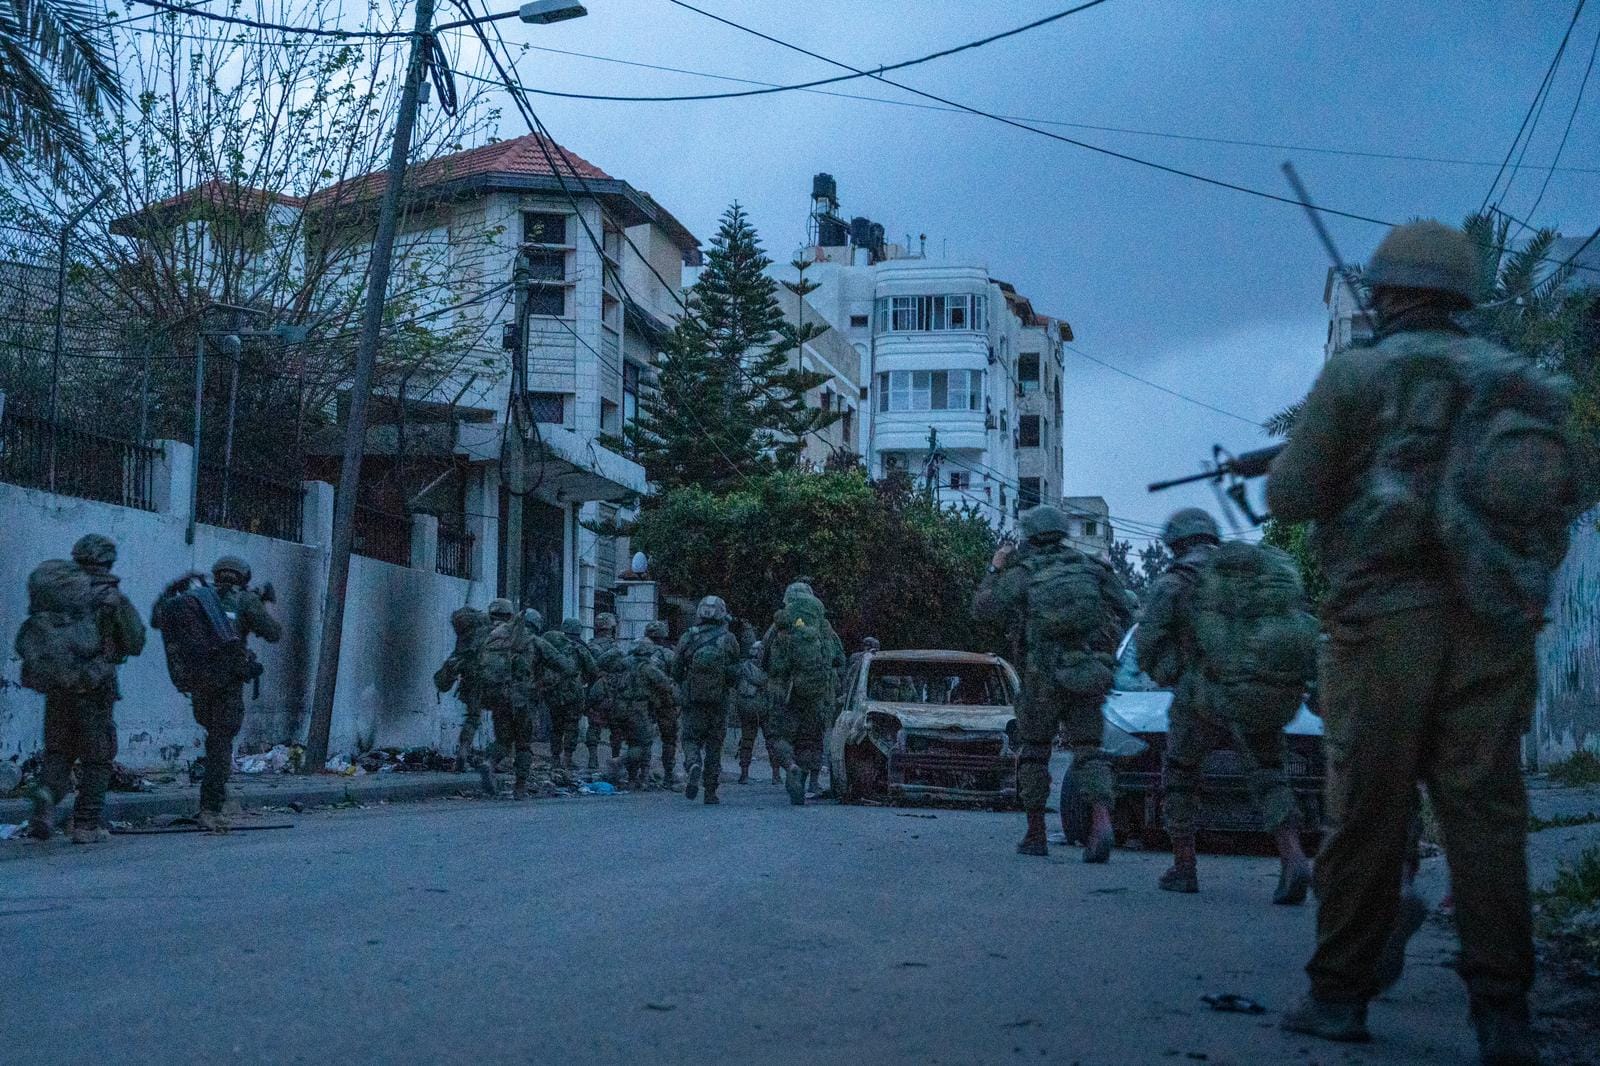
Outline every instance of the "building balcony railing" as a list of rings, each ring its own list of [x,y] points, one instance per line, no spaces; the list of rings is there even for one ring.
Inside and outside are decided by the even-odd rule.
[[[442,575],[471,579],[471,555],[474,539],[470,533],[443,525],[439,525],[438,532],[436,571]]]
[[[0,423],[0,481],[31,488],[38,488],[74,497],[121,505],[148,511],[155,511],[155,471],[161,455],[159,449],[50,422],[38,417],[7,411]]]
[[[401,566],[409,566],[411,558],[411,520],[408,516],[388,513],[358,503],[355,509],[352,550],[357,554]]]
[[[263,476],[234,469],[226,470],[220,465],[202,463],[197,496],[198,507],[197,522],[294,542],[303,542],[303,493],[300,484],[280,482]]]

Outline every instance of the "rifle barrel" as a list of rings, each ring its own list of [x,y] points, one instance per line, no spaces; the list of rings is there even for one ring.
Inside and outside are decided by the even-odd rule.
[[[1151,483],[1147,487],[1147,491],[1153,493],[1162,491],[1177,486],[1205,480],[1220,479],[1223,472],[1219,470],[1214,470],[1177,478]]]

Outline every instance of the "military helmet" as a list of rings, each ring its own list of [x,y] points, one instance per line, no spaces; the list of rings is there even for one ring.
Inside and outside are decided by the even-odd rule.
[[[728,616],[727,606],[721,597],[713,595],[708,595],[701,600],[697,608],[697,619],[701,622],[716,622],[725,621]]]
[[[527,607],[521,613],[522,621],[537,633],[542,633],[544,629],[544,621],[542,613],[531,607]]]
[[[1205,537],[1216,543],[1220,543],[1220,532],[1216,522],[1208,512],[1199,508],[1184,508],[1170,516],[1162,531],[1162,540],[1168,548],[1173,548],[1181,542],[1198,537]]]
[[[514,606],[508,598],[497,598],[490,601],[486,609],[487,613],[491,619],[501,621],[509,619],[515,614]]]
[[[1433,220],[1421,220],[1394,227],[1383,239],[1362,272],[1363,280],[1371,287],[1392,287],[1431,290],[1455,296],[1469,306],[1477,303],[1482,287],[1482,260],[1470,237],[1463,231]]]
[[[875,636],[869,636],[863,639],[863,646],[866,651],[875,652],[881,650],[881,642]]]
[[[798,595],[809,596],[815,598],[815,593],[809,580],[802,579],[792,582],[785,590],[784,597],[786,601]]]
[[[1020,518],[1020,526],[1023,536],[1028,540],[1058,539],[1067,536],[1070,531],[1066,514],[1058,508],[1048,505],[1040,505],[1023,512]]]
[[[665,639],[669,636],[669,631],[667,623],[661,620],[655,620],[646,624],[644,631],[644,635],[652,640]]]
[[[95,565],[108,567],[115,563],[117,556],[116,544],[109,538],[99,533],[90,533],[81,537],[74,545],[71,551],[72,560],[80,565]]]
[[[214,580],[242,586],[247,585],[251,577],[251,569],[241,558],[231,555],[224,555],[216,560],[212,568],[212,573]]]
[[[764,641],[758,640],[751,644],[748,654],[748,658],[755,660],[759,660],[764,650]]]
[[[563,618],[560,627],[561,631],[567,635],[576,638],[581,638],[582,632],[582,622],[577,618],[573,617]]]
[[[604,632],[610,632],[614,633],[617,627],[617,620],[614,614],[610,612],[598,612],[595,617],[594,626],[597,633]]]

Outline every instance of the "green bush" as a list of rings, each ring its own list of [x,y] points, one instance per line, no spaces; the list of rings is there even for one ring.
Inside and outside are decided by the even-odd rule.
[[[1600,784],[1600,753],[1587,749],[1580,749],[1565,759],[1551,764],[1547,771],[1551,780],[1570,786],[1583,786]]]

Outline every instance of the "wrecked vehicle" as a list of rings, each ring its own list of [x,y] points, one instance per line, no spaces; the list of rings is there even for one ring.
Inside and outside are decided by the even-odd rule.
[[[842,710],[825,743],[835,792],[846,802],[939,799],[1008,804],[1016,802],[1015,740],[1016,736],[1015,700],[1021,685],[1011,665],[997,655],[949,651],[869,651],[851,668]]]
[[[1128,632],[1118,650],[1118,665],[1113,688],[1102,709],[1106,723],[1104,747],[1112,754],[1118,796],[1112,816],[1118,842],[1139,841],[1150,848],[1167,846],[1162,817],[1162,768],[1173,692],[1162,688],[1138,668],[1135,640],[1136,626]],[[1204,782],[1200,798],[1199,830],[1202,834],[1261,835],[1260,819],[1251,801],[1243,761],[1232,749],[1224,748],[1208,752],[1203,765]],[[1322,720],[1303,705],[1287,727],[1289,779],[1301,809],[1301,824],[1309,840],[1321,836],[1326,769]],[[1086,821],[1085,805],[1077,801],[1070,768],[1062,776],[1061,809],[1068,839],[1081,843]]]

